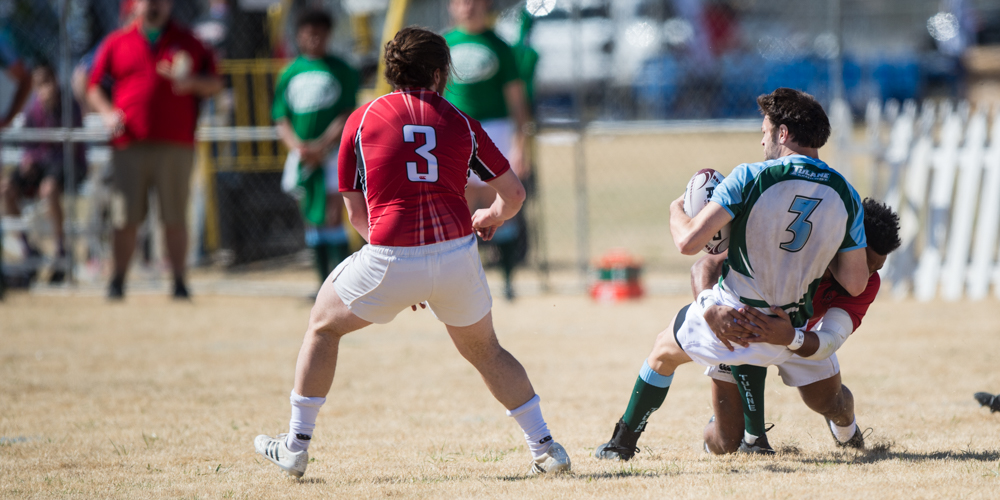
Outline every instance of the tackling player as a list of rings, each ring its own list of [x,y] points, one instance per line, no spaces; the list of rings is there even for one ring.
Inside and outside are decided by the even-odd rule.
[[[734,376],[740,381],[747,423],[744,442],[747,452],[769,451],[763,427],[763,385],[767,365],[785,362],[802,344],[803,328],[812,314],[812,297],[827,267],[852,297],[863,292],[869,278],[861,201],[854,189],[840,174],[818,159],[818,150],[830,135],[829,121],[821,106],[812,96],[792,89],[780,88],[756,99],[764,117],[762,127],[765,162],[739,165],[715,190],[709,204],[692,219],[683,212],[683,196],[671,203],[671,233],[678,249],[689,256],[699,251],[724,226],[731,223],[730,257],[723,264],[721,282],[678,313],[672,327],[660,333],[637,378],[627,410],[616,426],[612,439],[597,449],[595,457],[629,459],[637,451],[635,444],[650,414],[661,406],[669,389],[676,366],[693,360],[708,367],[723,363],[732,366]],[[798,331],[792,344],[778,345],[759,343],[731,350],[717,338],[702,316],[706,305],[715,303],[769,309],[773,303],[787,312]]]
[[[338,266],[320,289],[297,362],[289,433],[273,438],[261,434],[254,441],[256,451],[291,474],[302,477],[308,462],[307,451],[320,407],[324,404],[335,373],[340,337],[374,323],[388,323],[405,307],[425,302],[444,325],[460,353],[477,368],[488,388],[523,430],[533,460],[529,474],[569,471],[571,462],[563,447],[552,440],[534,391],[522,365],[499,345],[493,328],[491,312],[492,299],[478,255],[475,232],[486,241],[519,210],[526,194],[517,176],[477,121],[467,116],[439,95],[449,77],[449,50],[442,36],[413,27],[401,30],[385,47],[385,76],[395,90],[354,111],[345,125],[339,159],[339,182],[351,223],[369,243]],[[498,192],[491,206],[470,214],[463,192],[470,168]]]
[[[786,385],[798,388],[804,403],[812,410],[824,416],[838,445],[863,449],[864,437],[856,422],[853,396],[850,390],[842,384],[839,364],[835,352],[860,325],[867,310],[879,291],[880,279],[878,274],[888,255],[900,246],[898,216],[887,206],[870,198],[863,201],[868,267],[871,274],[866,289],[855,298],[847,294],[828,271],[824,276],[813,298],[814,314],[807,326],[804,345],[788,360],[778,365],[779,374]],[[744,434],[744,422],[739,391],[727,365],[717,365],[706,369],[706,374],[714,379],[712,387],[714,416],[704,431],[706,449],[716,454],[737,452]],[[710,305],[703,316],[721,340],[742,344],[765,341],[775,343],[794,336],[794,330],[787,315],[779,309],[775,311],[779,317],[766,316],[751,307],[742,311],[723,305]],[[696,297],[713,286],[721,275],[723,261],[727,256],[723,254],[703,257],[692,268],[692,288]]]

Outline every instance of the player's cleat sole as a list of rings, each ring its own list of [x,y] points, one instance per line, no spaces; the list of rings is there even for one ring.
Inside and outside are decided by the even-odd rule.
[[[992,394],[985,392],[978,392],[973,396],[981,406],[990,408],[991,413],[1000,412],[1000,398]]]
[[[546,453],[532,462],[528,475],[532,475],[566,473],[571,471],[571,461],[566,451],[560,444],[553,442]]]
[[[611,440],[597,447],[594,454],[594,458],[605,460],[615,460],[628,461],[641,450],[635,445],[642,432],[633,432],[629,430],[627,424],[621,419],[616,425]]]
[[[304,475],[308,462],[308,454],[306,450],[295,453],[291,452],[285,445],[285,434],[279,434],[277,438],[272,438],[266,435],[258,435],[254,441],[254,446],[257,453],[263,456],[283,470],[292,476],[300,478]]]

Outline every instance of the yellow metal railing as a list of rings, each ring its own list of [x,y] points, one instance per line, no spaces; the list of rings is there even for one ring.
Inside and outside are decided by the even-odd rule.
[[[220,248],[220,235],[217,193],[215,185],[216,174],[220,172],[281,172],[288,151],[278,139],[245,141],[200,141],[198,147],[206,196],[205,249],[211,251]],[[220,62],[218,69],[231,90],[228,109],[223,109],[223,100],[216,100],[214,121],[221,122],[234,127],[273,127],[270,113],[275,85],[279,74],[287,61],[275,59],[250,59],[246,60],[225,60]]]

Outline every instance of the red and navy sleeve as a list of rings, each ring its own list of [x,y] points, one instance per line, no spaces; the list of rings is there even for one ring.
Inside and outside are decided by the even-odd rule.
[[[484,181],[488,182],[500,176],[510,169],[509,163],[483,129],[478,121],[466,116],[474,135],[474,150],[470,160],[469,168]]]
[[[338,156],[338,179],[340,192],[366,192],[364,158],[360,141],[360,124],[365,108],[359,108],[350,115],[343,130]]]
[[[862,320],[871,304],[875,299],[878,293],[880,286],[880,278],[878,273],[873,273],[869,279],[865,290],[857,296],[851,296],[845,293],[837,295],[830,304],[830,308],[838,308],[843,310],[850,315],[855,331],[861,325]]]
[[[90,72],[88,83],[88,89],[92,87],[99,86],[106,74],[113,76],[108,74],[111,70],[110,66],[112,57],[111,52],[112,48],[116,43],[118,37],[113,34],[100,43],[100,45],[96,52]]]

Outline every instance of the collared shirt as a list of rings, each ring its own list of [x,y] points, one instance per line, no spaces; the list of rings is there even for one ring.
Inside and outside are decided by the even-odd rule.
[[[112,100],[115,107],[123,111],[125,118],[125,132],[111,141],[115,147],[122,148],[135,141],[153,141],[193,145],[200,100],[195,94],[181,95],[174,92],[172,81],[157,73],[157,65],[163,62],[171,65],[185,58],[190,64],[190,75],[216,75],[216,68],[213,54],[188,31],[171,21],[165,27],[156,42],[151,44],[138,22],[110,34],[99,49],[90,76],[89,87],[97,86],[106,77],[113,79]]]

